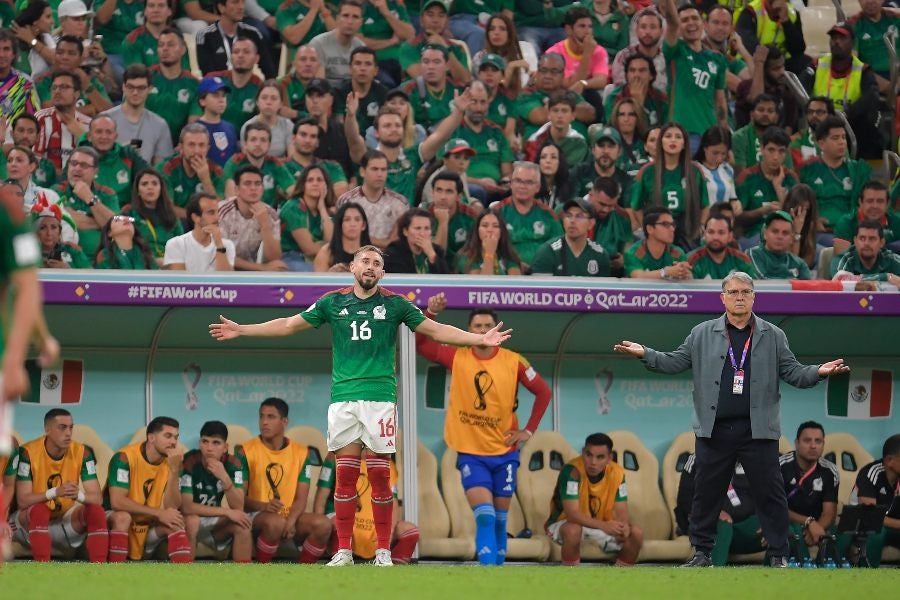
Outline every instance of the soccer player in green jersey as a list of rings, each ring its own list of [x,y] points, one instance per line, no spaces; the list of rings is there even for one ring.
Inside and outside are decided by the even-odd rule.
[[[192,555],[196,556],[198,541],[212,549],[222,551],[232,544],[232,558],[235,562],[250,563],[252,550],[251,519],[244,511],[244,483],[242,465],[239,459],[228,452],[228,430],[226,425],[219,421],[207,421],[200,429],[200,447],[185,454],[183,459],[179,482],[186,531],[191,544]],[[222,505],[223,497],[228,499],[228,507]]]
[[[328,413],[328,449],[336,453],[335,523],[338,539],[338,550],[329,566],[352,565],[351,537],[357,504],[356,484],[359,476],[361,455],[365,446],[367,471],[372,488],[372,507],[378,542],[375,565],[391,566],[390,540],[392,528],[393,498],[390,486],[390,455],[396,451],[396,402],[395,351],[397,327],[402,323],[438,342],[462,346],[498,346],[510,337],[511,330],[501,331],[502,322],[483,334],[474,334],[428,319],[402,295],[395,294],[378,285],[384,274],[384,259],[382,251],[373,246],[363,246],[355,254],[349,268],[355,280],[353,285],[324,295],[301,314],[257,324],[241,325],[220,316],[220,322],[209,325],[211,337],[221,341],[247,336],[274,337],[292,335],[329,322],[332,326],[333,363],[331,403]]]

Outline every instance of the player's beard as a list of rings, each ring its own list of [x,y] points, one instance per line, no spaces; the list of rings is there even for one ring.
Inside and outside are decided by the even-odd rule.
[[[378,282],[378,278],[374,275],[369,275],[361,274],[356,276],[356,280],[357,282],[363,290],[368,291],[372,289],[377,286]],[[367,277],[370,279],[363,279]]]

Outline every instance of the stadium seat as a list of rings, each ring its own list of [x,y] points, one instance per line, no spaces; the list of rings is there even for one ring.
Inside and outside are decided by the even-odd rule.
[[[871,454],[865,450],[854,436],[848,433],[838,432],[826,434],[824,458],[836,464],[840,477],[840,484],[838,492],[839,508],[846,503],[855,484],[856,477],[860,468],[874,460]]]
[[[779,439],[779,453],[782,454],[789,452],[794,449],[792,445],[785,435],[781,435]]]
[[[280,78],[286,74],[290,68],[290,49],[288,44],[282,42],[277,73],[277,77]]]
[[[813,5],[800,12],[804,37],[806,44],[806,54],[814,58],[830,52],[829,40],[827,32],[836,22],[835,9],[829,0],[819,0],[817,5]]]
[[[312,512],[313,508],[316,485],[323,460],[327,453],[327,446],[325,438],[319,430],[310,426],[295,426],[287,431],[285,434],[289,439],[302,444],[308,447],[313,459],[314,466],[310,475],[311,487],[307,505],[307,510]]]
[[[103,488],[106,482],[109,463],[113,455],[113,451],[100,437],[92,427],[75,423],[73,431],[73,439],[78,442],[89,446],[93,449],[96,461],[97,469],[97,476],[100,487]]]
[[[644,531],[644,545],[640,554],[640,559],[653,561],[666,560],[686,560],[690,555],[691,547],[686,537],[682,536],[672,540],[673,525],[669,512],[659,487],[659,464],[654,454],[642,444],[637,435],[629,431],[615,431],[609,433],[614,443],[613,451],[616,462],[626,470],[626,479],[628,490],[628,506],[630,518]]]
[[[832,279],[831,267],[834,256],[834,249],[832,246],[827,248],[823,248],[819,254],[817,269],[817,279],[829,280]]]
[[[464,491],[456,464],[458,454],[453,450],[448,448],[443,455],[441,463],[442,483],[442,491],[449,510],[454,531],[459,530],[474,539],[475,532],[474,515]],[[550,541],[541,529],[536,535],[533,529],[531,538],[513,538],[508,540],[507,560],[530,560],[545,561],[550,553]],[[514,496],[511,506],[510,517],[507,526],[508,533],[516,535],[527,527],[521,505]]]
[[[455,524],[451,519],[451,515],[438,487],[438,470],[436,456],[420,441],[417,448],[418,497],[420,518],[417,526],[420,532],[419,555],[424,558],[472,560],[475,551],[474,538],[474,528],[467,533],[454,528]],[[444,468],[444,484],[455,477],[458,484],[459,476],[454,464],[450,469]]]
[[[671,519],[673,532],[677,532],[677,525],[674,510],[676,505],[678,488],[682,470],[689,456],[694,452],[696,436],[693,432],[683,432],[675,438],[664,456],[661,475],[663,494],[669,511],[669,515]]]
[[[192,74],[199,79],[203,79],[203,75],[199,67],[199,64],[197,56],[196,39],[194,35],[184,32],[183,37],[187,50],[190,69]]]

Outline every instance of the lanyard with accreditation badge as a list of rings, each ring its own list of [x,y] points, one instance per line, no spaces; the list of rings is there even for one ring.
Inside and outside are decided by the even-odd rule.
[[[744,387],[744,377],[745,373],[743,368],[747,357],[753,333],[753,326],[751,326],[750,333],[744,345],[739,365],[735,360],[731,340],[730,333],[727,333],[729,341],[728,355],[732,366],[734,370],[734,377],[733,381],[732,394],[737,395],[742,395]]]

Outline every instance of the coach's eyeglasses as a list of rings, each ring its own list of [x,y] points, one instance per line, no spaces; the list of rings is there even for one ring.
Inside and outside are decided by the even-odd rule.
[[[728,296],[733,298],[738,296],[743,297],[752,297],[755,293],[755,291],[751,289],[730,289],[728,290],[724,290],[723,293]]]

